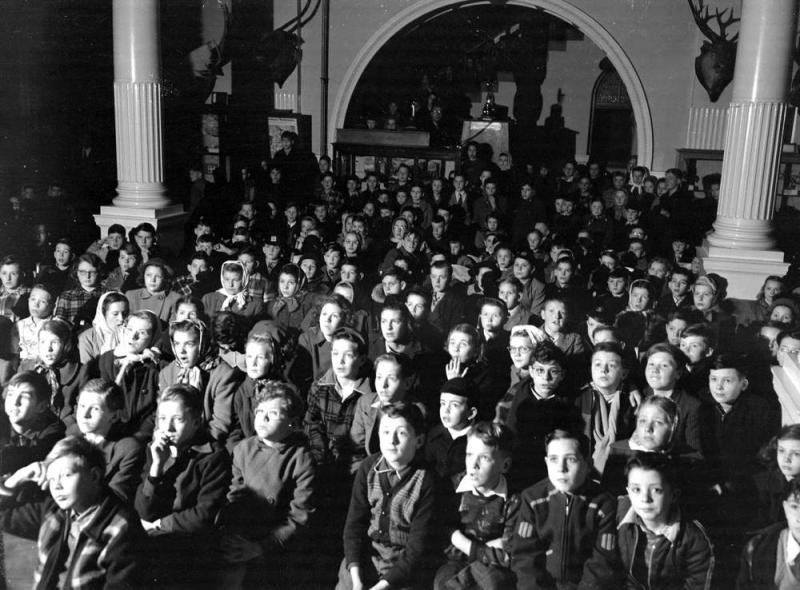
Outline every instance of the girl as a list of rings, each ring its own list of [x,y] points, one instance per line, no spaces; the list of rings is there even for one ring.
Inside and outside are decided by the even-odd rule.
[[[262,313],[263,302],[250,296],[247,290],[249,279],[249,275],[243,264],[237,261],[226,261],[221,265],[220,275],[222,287],[216,291],[203,296],[202,300],[203,306],[208,316],[212,318],[221,311],[230,311],[250,321]]]
[[[175,360],[160,371],[159,378],[159,390],[164,391],[176,382],[195,386],[203,397],[203,426],[212,439],[224,441],[231,429],[233,396],[240,382],[239,373],[226,363],[211,349],[207,326],[198,320],[187,319],[170,324],[170,338]]]
[[[94,317],[99,299],[102,292],[99,277],[102,261],[94,254],[83,254],[77,260],[74,270],[74,277],[79,286],[62,292],[59,296],[54,314],[58,318],[65,320],[71,323],[75,332],[78,333],[90,325]]]
[[[138,273],[136,270],[141,262],[141,252],[136,244],[126,243],[119,249],[118,266],[111,271],[103,284],[104,288],[109,291],[114,290],[124,293],[128,291],[136,289],[137,285]]]
[[[667,397],[676,403],[678,410],[678,426],[674,436],[677,443],[687,444],[698,453],[702,451],[699,419],[700,401],[678,387],[678,383],[685,373],[689,360],[680,350],[670,344],[660,343],[654,345],[647,351],[645,363],[645,375],[647,386],[644,391],[644,397],[656,396]]]
[[[19,320],[16,324],[16,333],[19,343],[19,360],[35,359],[38,351],[38,333],[45,321],[52,319],[56,299],[50,287],[44,284],[38,283],[33,285],[27,302],[29,317]]]
[[[103,294],[100,298],[91,329],[83,331],[78,337],[78,349],[81,363],[86,364],[103,353],[113,349],[119,344],[122,326],[129,313],[129,306],[128,299],[121,293],[117,291],[110,291]]]
[[[654,288],[652,283],[645,279],[637,279],[630,283],[627,309],[618,314],[615,321],[615,325],[621,332],[627,348],[636,352],[638,357],[644,349],[656,342],[664,341],[664,321],[653,311],[654,297]]]
[[[46,378],[50,388],[49,406],[52,412],[62,419],[72,411],[72,406],[76,401],[81,381],[80,374],[81,365],[74,356],[73,337],[70,325],[65,321],[58,319],[53,319],[45,322],[39,331],[38,338],[37,357],[20,363],[20,371],[31,370],[41,374]]]
[[[138,289],[131,290],[126,293],[132,312],[144,309],[151,311],[164,323],[168,322],[176,302],[180,298],[180,294],[171,291],[169,283],[172,276],[171,268],[161,259],[151,258],[143,266],[139,281],[142,287]]]
[[[786,520],[783,508],[783,499],[784,493],[789,483],[800,478],[800,423],[786,426],[764,446],[759,454],[759,458],[767,468],[764,472],[758,474],[754,477],[758,495],[758,510],[756,520],[749,530],[757,529]]]
[[[734,306],[734,313],[737,323],[741,326],[747,326],[754,322],[763,322],[770,318],[770,315],[774,302],[786,293],[786,287],[782,277],[775,275],[770,275],[765,280],[757,295],[755,300],[731,300]]]
[[[278,297],[267,304],[268,315],[283,329],[299,331],[304,317],[310,308],[311,303],[305,292],[305,274],[296,264],[286,264],[281,269],[278,282]]]
[[[158,388],[158,367],[150,347],[160,339],[160,319],[150,310],[139,310],[131,313],[125,321],[120,342],[115,348],[104,353],[87,366],[87,375],[91,378],[96,377],[115,382],[121,387],[125,396],[125,406],[120,419],[121,435],[132,436],[141,442],[147,442],[153,430],[153,416]]]
[[[252,299],[260,301],[266,301],[267,280],[259,271],[261,256],[257,248],[253,246],[245,246],[239,253],[237,260],[243,266],[249,277],[248,286],[247,285],[248,294]]]

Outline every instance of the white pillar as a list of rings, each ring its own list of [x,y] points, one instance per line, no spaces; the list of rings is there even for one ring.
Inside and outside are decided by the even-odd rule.
[[[714,229],[707,242],[707,256],[703,261],[706,272],[718,272],[729,279],[729,296],[753,299],[765,276],[772,274],[784,274],[789,266],[783,262],[783,253],[773,250],[775,242],[772,232],[772,220],[783,132],[792,67],[792,55],[796,34],[798,0],[743,0],[740,28],[731,102],[728,109],[719,203]]]
[[[129,229],[143,222],[149,222],[162,233],[164,229],[180,225],[183,219],[182,206],[171,206],[163,181],[163,155],[159,20],[159,0],[113,0],[114,98],[118,195],[113,201],[114,207],[102,207],[95,220],[104,236],[109,224],[120,223]]]

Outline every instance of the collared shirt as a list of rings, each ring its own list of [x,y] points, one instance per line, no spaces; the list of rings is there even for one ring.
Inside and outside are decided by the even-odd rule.
[[[457,493],[471,492],[477,496],[487,497],[496,496],[500,497],[504,500],[508,500],[508,486],[505,476],[501,475],[496,487],[483,493],[477,491],[471,478],[467,475],[465,475],[458,485],[455,491]]]
[[[53,315],[38,321],[31,316],[17,322],[17,330],[19,338],[19,354],[21,360],[37,358],[38,352],[38,333],[43,323],[51,319]]]
[[[467,435],[471,428],[471,426],[468,426],[463,429],[459,430],[447,427],[447,429],[450,434],[451,438],[454,440]]]
[[[789,530],[788,532],[784,556],[785,556],[786,562],[790,567],[794,565],[795,561],[800,555],[800,544],[794,537]]]
[[[395,486],[411,468],[410,465],[403,466],[398,469],[395,469],[390,466],[384,457],[381,457],[373,468],[376,474],[380,475],[386,472],[390,485]]]

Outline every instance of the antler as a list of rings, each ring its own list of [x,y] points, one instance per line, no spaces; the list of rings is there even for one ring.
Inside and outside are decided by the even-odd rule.
[[[688,0],[689,5],[694,19],[697,25],[703,34],[713,42],[718,41],[735,41],[738,37],[738,33],[729,40],[726,37],[726,29],[730,25],[741,20],[734,17],[733,9],[731,7],[729,16],[726,20],[725,15],[729,9],[721,11],[717,8],[713,17],[712,16],[708,7],[704,5],[704,0],[698,0],[696,7],[693,0]],[[720,30],[718,34],[708,25],[712,18],[716,19],[718,25]]]

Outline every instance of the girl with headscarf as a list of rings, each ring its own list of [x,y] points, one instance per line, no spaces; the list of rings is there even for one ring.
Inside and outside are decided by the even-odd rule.
[[[129,303],[125,295],[117,291],[108,291],[101,296],[92,323],[92,328],[81,333],[78,339],[78,349],[81,363],[85,364],[103,353],[114,349],[119,343],[122,331],[122,326],[129,313]]]
[[[223,263],[220,270],[221,288],[203,296],[202,301],[205,311],[211,319],[220,311],[229,311],[249,320],[261,315],[263,308],[263,302],[251,296],[248,291],[249,275],[244,265],[238,261],[231,260]]]

